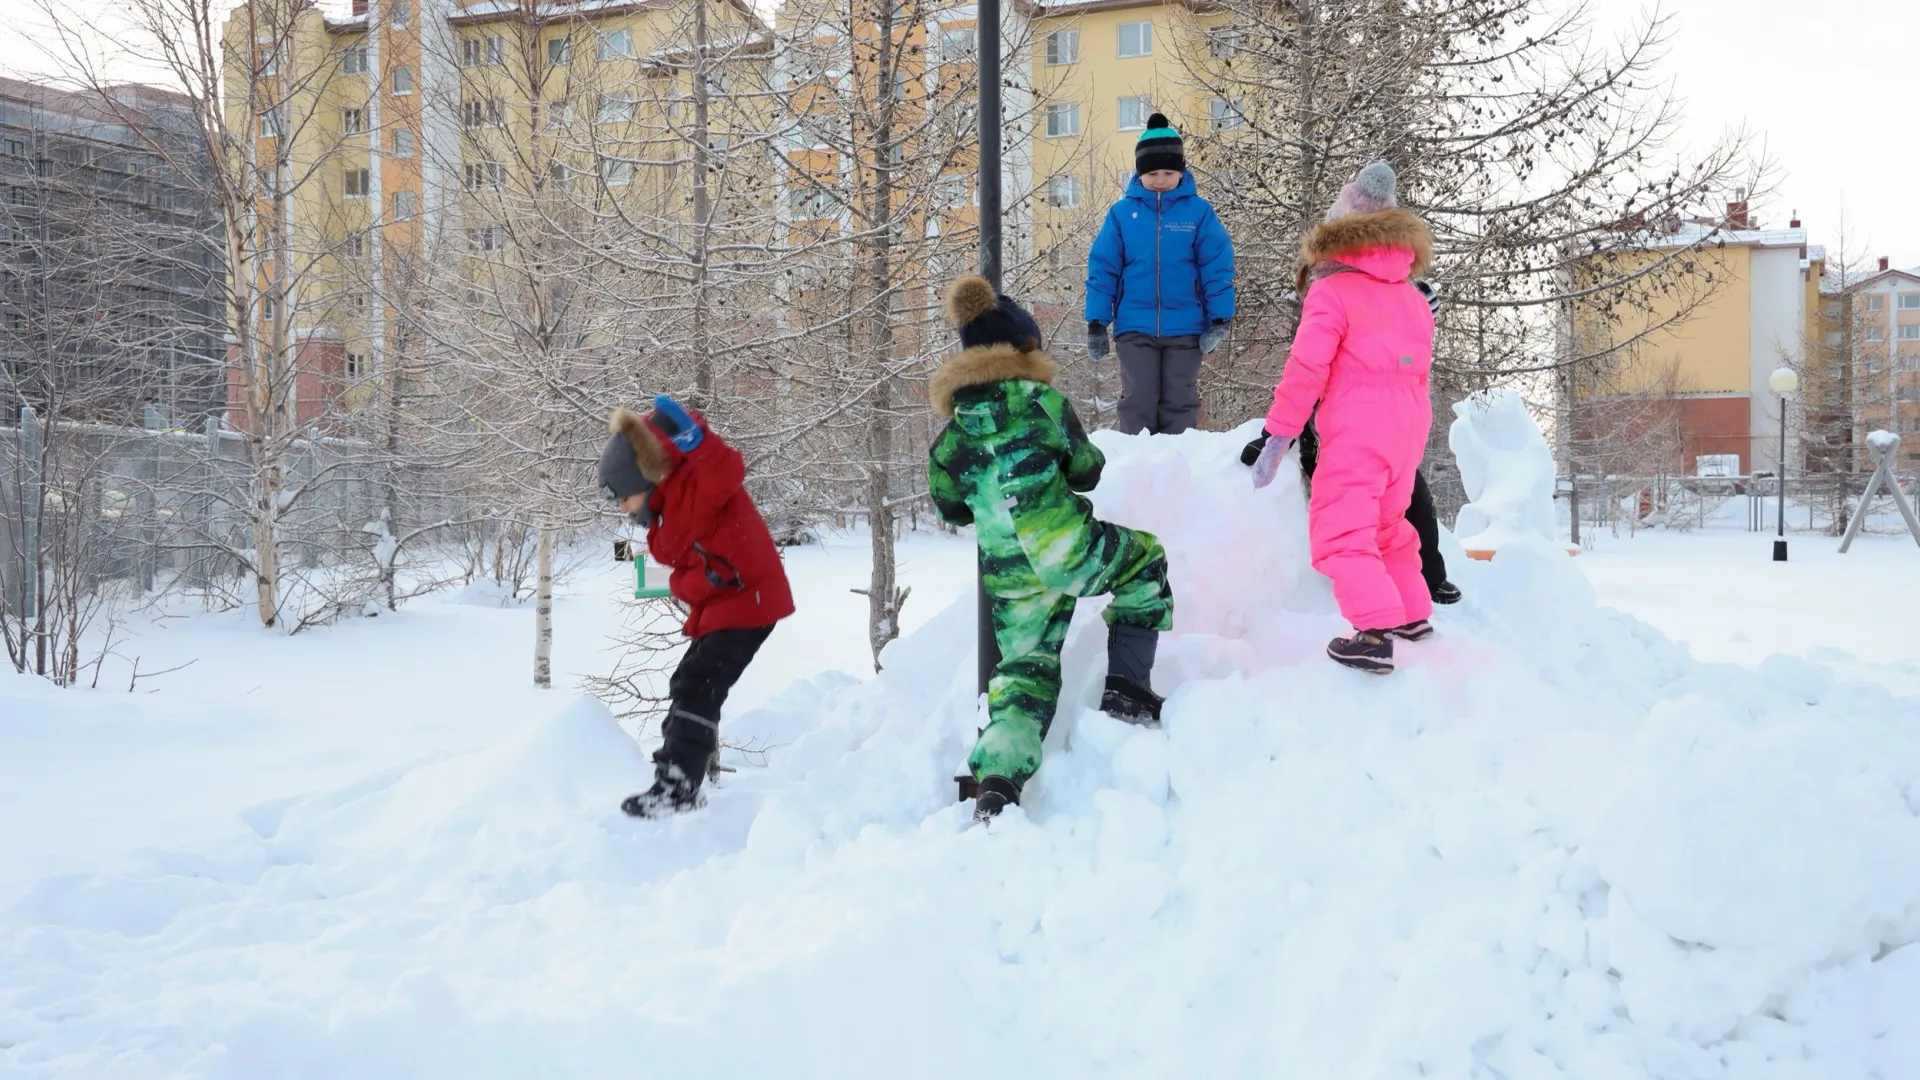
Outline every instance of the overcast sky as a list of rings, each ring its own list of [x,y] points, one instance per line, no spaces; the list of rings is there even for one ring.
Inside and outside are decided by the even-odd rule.
[[[1914,66],[1912,50],[1920,39],[1920,4],[1907,0],[1823,0],[1811,5],[1771,0],[1665,0],[1673,37],[1663,71],[1683,101],[1686,141],[1703,146],[1743,126],[1775,165],[1774,190],[1757,209],[1761,225],[1782,227],[1796,210],[1817,243],[1838,247],[1843,211],[1850,252],[1862,259],[1890,255],[1896,266],[1920,265],[1920,222],[1910,210],[1909,183],[1920,189],[1920,127],[1909,119],[1913,106],[1899,75]],[[44,70],[47,64],[33,40],[44,33],[35,0],[0,0],[0,72],[16,75]],[[1651,9],[1639,0],[1594,0],[1600,38],[1609,38]],[[108,4],[111,0],[66,0],[78,4]]]

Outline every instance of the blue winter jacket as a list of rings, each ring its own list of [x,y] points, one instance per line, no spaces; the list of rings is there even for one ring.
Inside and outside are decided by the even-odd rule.
[[[1085,318],[1103,324],[1116,334],[1134,331],[1159,336],[1199,335],[1214,322],[1235,316],[1234,262],[1231,240],[1209,203],[1199,196],[1190,171],[1173,191],[1162,194],[1150,192],[1134,177],[1125,196],[1112,206],[1089,253]]]

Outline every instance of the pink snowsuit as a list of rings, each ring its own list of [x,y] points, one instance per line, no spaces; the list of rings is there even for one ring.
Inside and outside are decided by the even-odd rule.
[[[1409,282],[1429,262],[1430,240],[1425,224],[1405,210],[1390,209],[1339,218],[1319,225],[1306,243],[1307,271],[1317,278],[1306,290],[1302,317],[1264,429],[1273,436],[1297,439],[1318,403],[1319,458],[1311,489],[1309,529],[1312,566],[1331,579],[1341,614],[1358,630],[1385,630],[1430,617],[1433,603],[1421,572],[1418,534],[1405,517],[1433,418],[1428,386],[1435,324],[1425,297]]]

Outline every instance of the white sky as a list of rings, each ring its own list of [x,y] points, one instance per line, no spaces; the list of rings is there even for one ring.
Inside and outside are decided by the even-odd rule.
[[[1920,265],[1920,225],[1907,184],[1920,185],[1920,131],[1904,120],[1911,107],[1899,74],[1913,65],[1913,45],[1920,40],[1920,4],[1907,0],[1823,0],[1811,5],[1774,0],[1665,0],[1673,38],[1662,70],[1683,100],[1685,141],[1704,146],[1731,129],[1745,127],[1775,166],[1773,192],[1755,208],[1762,225],[1783,227],[1796,209],[1815,242],[1838,248],[1843,212],[1849,251],[1863,260],[1889,254],[1895,266]],[[46,38],[38,0],[0,0],[0,74],[31,75],[49,66],[35,42]],[[1650,9],[1642,0],[1592,0],[1599,19],[1594,33],[1608,38]],[[109,9],[112,0],[64,0],[83,10]]]

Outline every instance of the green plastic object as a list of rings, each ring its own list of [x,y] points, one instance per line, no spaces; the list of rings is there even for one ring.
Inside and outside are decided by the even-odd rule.
[[[636,571],[636,586],[633,595],[636,599],[664,598],[671,594],[666,584],[668,572],[643,556],[633,561]]]

